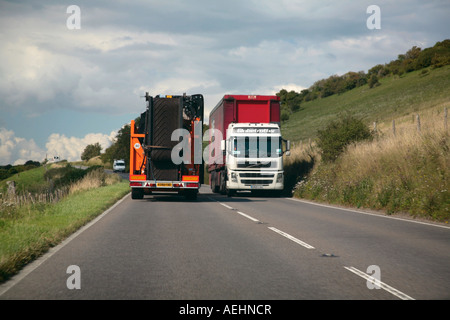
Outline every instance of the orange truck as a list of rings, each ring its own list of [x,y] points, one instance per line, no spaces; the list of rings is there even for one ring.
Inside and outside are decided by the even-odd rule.
[[[202,128],[204,109],[204,100],[202,95],[160,95],[153,97],[146,93],[145,97],[147,106],[145,111],[141,115],[138,121],[132,120],[130,134],[130,171],[129,180],[133,199],[143,199],[145,194],[150,194],[154,192],[174,192],[184,196],[189,199],[196,199],[203,180],[202,133]]]

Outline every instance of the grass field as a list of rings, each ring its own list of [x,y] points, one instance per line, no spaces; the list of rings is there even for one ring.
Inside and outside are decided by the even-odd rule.
[[[375,121],[379,123],[387,122],[436,107],[443,107],[450,104],[450,65],[436,69],[430,69],[428,73],[424,74],[420,71],[416,71],[399,76],[393,76],[380,79],[381,85],[370,89],[368,85],[353,89],[345,93],[303,103],[298,111],[290,115],[289,120],[282,123],[282,131],[284,138],[294,141],[305,140],[316,136],[317,130],[321,129],[331,120],[342,113],[348,112],[357,117],[362,118],[369,126]]]
[[[0,205],[0,283],[16,273],[25,265],[48,250],[59,243],[82,226],[100,214],[130,191],[128,181],[121,180],[117,175],[106,175],[103,170],[96,170],[89,173],[81,180],[71,185],[66,195],[56,203],[50,202],[30,202],[19,205],[9,202],[5,197]],[[40,176],[45,171],[43,167],[20,173],[20,186],[28,181],[36,188],[35,181],[43,181]]]

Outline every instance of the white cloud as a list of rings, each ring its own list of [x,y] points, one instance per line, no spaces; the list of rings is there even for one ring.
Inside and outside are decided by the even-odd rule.
[[[117,133],[115,130],[108,135],[99,133],[94,133],[88,134],[82,138],[72,137],[68,137],[63,134],[54,133],[50,135],[46,144],[47,153],[49,157],[58,156],[62,159],[65,159],[69,161],[77,161],[81,159],[81,155],[87,145],[92,144],[99,143],[102,147],[102,152],[111,145]]]
[[[45,151],[37,146],[33,139],[29,140],[23,139],[25,138],[16,137],[14,132],[10,130],[4,128],[0,128],[0,164],[11,164],[15,165],[22,164],[29,160],[42,161],[45,157]]]
[[[68,137],[62,134],[54,133],[49,136],[46,145],[46,150],[37,146],[33,139],[28,140],[20,137],[17,137],[13,131],[4,128],[0,128],[0,164],[11,164],[15,165],[22,164],[29,160],[38,161],[43,161],[46,157],[51,158],[54,156],[58,156],[69,161],[77,161],[81,159],[81,155],[87,145],[91,144],[100,143],[103,151],[110,146],[116,137],[117,131],[113,131],[109,135],[100,133],[91,133],[86,135],[82,138],[72,137]]]
[[[272,94],[274,94],[278,92],[282,89],[284,89],[288,91],[293,91],[298,92],[298,93],[307,88],[305,87],[300,86],[294,83],[287,83],[289,84],[278,85],[272,88]]]

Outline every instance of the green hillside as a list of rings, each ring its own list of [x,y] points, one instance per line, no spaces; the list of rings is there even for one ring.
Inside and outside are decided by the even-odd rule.
[[[16,191],[19,193],[28,192],[37,193],[41,192],[49,186],[44,177],[44,174],[46,170],[45,166],[39,167],[17,173],[3,180],[0,180],[0,192],[7,192],[7,181],[16,181]]]
[[[429,68],[380,78],[378,85],[371,88],[366,84],[340,94],[336,94],[306,102],[302,101],[298,110],[290,113],[288,120],[282,123],[283,136],[293,142],[317,137],[318,130],[323,130],[333,121],[348,114],[361,119],[369,126],[377,121],[377,132],[372,139],[350,144],[334,161],[322,161],[322,153],[316,144],[295,144],[290,157],[285,158],[285,185],[288,192],[292,190],[294,196],[317,201],[355,207],[381,210],[389,214],[400,213],[446,223],[450,220],[450,189],[448,184],[450,175],[450,141],[443,110],[450,107],[450,64],[436,68]],[[396,125],[395,134],[392,128],[393,119]],[[420,117],[421,126],[415,117],[417,113]]]
[[[315,137],[317,130],[321,129],[331,120],[341,113],[348,112],[365,120],[369,124],[375,121],[380,122],[388,121],[431,108],[450,104],[450,65],[435,69],[431,68],[406,73],[400,76],[394,75],[379,79],[380,85],[372,88],[367,84],[353,89],[344,93],[317,99],[302,103],[299,110],[291,114],[288,120],[282,123],[283,136],[292,141],[297,141]]]

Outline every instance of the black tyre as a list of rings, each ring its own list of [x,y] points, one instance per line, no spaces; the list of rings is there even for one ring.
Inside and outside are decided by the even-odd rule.
[[[225,171],[220,173],[220,186],[219,190],[220,194],[225,195],[226,193],[226,186],[225,175]]]
[[[140,188],[132,188],[132,190],[131,195],[132,199],[143,199],[144,195],[144,189]]]
[[[214,170],[212,173],[211,171],[211,188],[213,193],[218,193],[219,191],[219,187],[216,183],[217,174]]]

